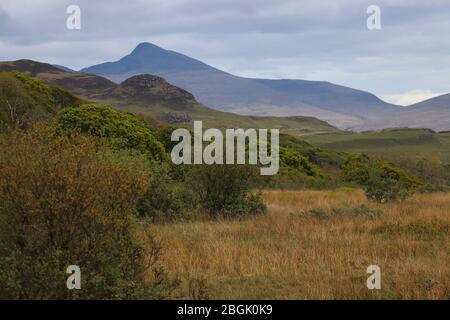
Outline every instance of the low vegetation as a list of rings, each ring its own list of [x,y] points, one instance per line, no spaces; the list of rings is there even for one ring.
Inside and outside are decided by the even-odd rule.
[[[174,126],[167,126],[147,117],[119,111],[103,105],[81,101],[63,90],[45,85],[21,73],[0,73],[0,257],[0,299],[81,299],[252,298],[449,298],[448,250],[450,199],[447,193],[436,193],[450,183],[446,178],[446,165],[424,161],[420,167],[409,161],[390,161],[378,155],[336,151],[316,146],[288,135],[281,135],[279,175],[261,177],[257,166],[239,165],[173,165],[169,156],[173,143],[170,138]],[[365,286],[365,268],[371,264],[380,265],[383,271],[383,291],[369,291]],[[66,267],[79,264],[83,270],[83,289],[70,291],[66,287]]]
[[[450,194],[442,193],[416,195],[406,201],[383,204],[368,201],[363,192],[357,189],[344,189],[335,191],[263,191],[262,198],[269,208],[266,215],[240,221],[219,220],[194,221],[182,224],[156,225],[151,227],[152,233],[161,239],[166,249],[161,259],[170,274],[177,274],[181,277],[202,277],[208,287],[208,294],[210,299],[448,299],[450,295],[449,222]],[[366,286],[367,275],[366,270],[369,265],[379,265],[382,273],[382,290],[368,290]]]

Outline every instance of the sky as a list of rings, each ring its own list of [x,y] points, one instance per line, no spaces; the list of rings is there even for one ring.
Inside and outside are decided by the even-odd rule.
[[[139,42],[149,42],[193,57],[220,69],[239,76],[280,79],[301,79],[327,81],[371,92],[390,102],[405,105],[450,92],[450,0],[209,0],[38,0],[0,0],[0,60],[30,59],[67,66],[77,70],[98,63],[117,60],[130,52]],[[81,10],[81,30],[71,30],[66,27],[68,5],[78,5]],[[381,11],[381,30],[368,30],[366,22],[370,15],[366,12],[369,5],[377,5]]]

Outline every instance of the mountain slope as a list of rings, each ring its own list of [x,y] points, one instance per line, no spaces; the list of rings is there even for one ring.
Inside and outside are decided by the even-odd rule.
[[[367,119],[376,118],[380,112],[388,112],[396,110],[396,106],[386,103],[370,93],[325,82],[298,80],[280,80],[252,79],[235,76],[212,67],[199,61],[178,53],[164,49],[149,43],[140,43],[130,54],[115,62],[109,62],[83,69],[82,71],[102,75],[113,81],[119,82],[133,75],[145,73],[150,73],[163,77],[172,83],[194,94],[198,101],[208,106],[221,110],[236,112],[243,114],[289,116],[296,115],[315,116],[343,128],[359,126]]]
[[[445,109],[446,110],[450,109],[450,93],[431,98],[416,104],[414,104],[408,107],[409,108],[416,110],[420,109],[435,110],[441,110]]]
[[[50,86],[19,72],[0,72],[0,128],[7,127],[26,127],[34,122],[52,118],[61,108],[78,106],[82,101],[66,91],[56,87]]]
[[[324,121],[309,117],[265,117],[243,116],[227,112],[218,111],[204,106],[196,101],[192,94],[167,82],[162,77],[146,74],[134,76],[118,84],[100,76],[78,72],[67,72],[49,64],[28,60],[19,60],[10,62],[0,62],[0,71],[6,71],[15,70],[23,72],[46,83],[59,86],[86,100],[110,105],[119,109],[150,116],[164,122],[175,123],[192,124],[192,120],[203,120],[205,127],[226,128],[240,127],[245,128],[278,128],[283,132],[299,135],[328,132],[335,132],[339,130]]]

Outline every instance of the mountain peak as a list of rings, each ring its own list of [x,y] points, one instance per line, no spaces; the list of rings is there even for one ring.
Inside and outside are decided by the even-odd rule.
[[[152,53],[159,52],[165,52],[166,50],[154,44],[147,42],[141,42],[143,43],[139,43],[131,53],[130,55],[150,54]]]

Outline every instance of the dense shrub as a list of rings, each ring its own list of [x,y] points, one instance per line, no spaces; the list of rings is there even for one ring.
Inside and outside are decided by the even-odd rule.
[[[266,207],[262,202],[259,194],[252,194],[250,188],[252,180],[256,173],[258,168],[254,166],[244,165],[196,165],[189,171],[188,178],[188,183],[196,193],[203,209],[213,216],[243,216],[251,214],[266,213]]]
[[[0,299],[75,299],[166,298],[177,283],[171,282],[157,263],[161,247],[150,237],[136,236],[133,217],[136,203],[147,189],[147,178],[143,167],[140,162],[129,157],[126,161],[116,161],[117,155],[89,137],[76,133],[56,137],[41,127],[25,133],[16,131],[0,137],[0,150],[8,150],[0,155]],[[81,290],[68,290],[66,286],[66,268],[70,265],[78,265],[81,269]]]
[[[342,166],[342,176],[345,181],[352,182],[356,183],[360,185],[364,185],[367,181],[369,177],[369,170],[372,165],[372,163],[370,159],[367,155],[363,154],[353,154],[348,157],[344,162]]]
[[[419,178],[407,174],[402,170],[388,163],[380,162],[370,168],[368,180],[364,184],[365,188],[365,192],[368,198],[381,202],[387,202],[399,199],[404,199],[412,195],[422,184]]]
[[[60,112],[57,117],[58,129],[61,131],[77,129],[84,133],[95,136],[107,138],[114,149],[132,149],[149,154],[151,158],[161,160],[166,159],[167,156],[163,146],[155,137],[145,122],[132,114],[121,112],[105,106],[93,104],[85,104],[77,108],[65,109]]]
[[[280,165],[282,173],[287,174],[294,172],[300,172],[313,177],[319,176],[318,170],[315,166],[311,164],[307,158],[303,156],[298,152],[290,148],[280,147],[279,153],[280,155]]]
[[[150,186],[138,203],[137,208],[139,215],[143,217],[147,217],[157,221],[174,220],[178,221],[187,219],[193,216],[196,205],[196,200],[195,193],[184,184],[173,179],[171,175],[172,171],[169,165],[165,163],[161,164],[154,162],[151,165],[151,181]]]
[[[421,180],[415,176],[411,175],[389,163],[379,160],[372,160],[367,155],[361,154],[351,155],[344,163],[342,167],[342,174],[345,181],[356,183],[363,187],[368,198],[380,202],[387,202],[400,199],[404,199],[410,196],[420,188],[422,184]]]

